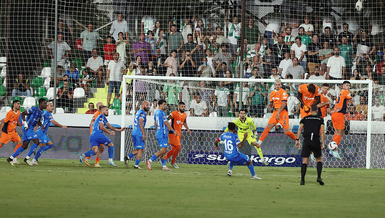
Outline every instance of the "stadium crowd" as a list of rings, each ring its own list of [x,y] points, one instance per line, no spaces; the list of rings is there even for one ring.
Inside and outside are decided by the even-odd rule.
[[[85,68],[81,69],[73,62],[67,65],[71,51],[69,40],[76,37],[65,27],[63,19],[59,21],[57,55],[57,71],[52,73],[50,86],[56,83],[59,88],[58,94],[59,106],[73,108],[73,88],[83,87],[88,97],[92,95],[90,87],[102,87],[108,85],[107,103],[111,107],[111,97],[113,92],[116,99],[127,98],[127,113],[131,113],[139,108],[143,99],[155,103],[157,99],[165,99],[170,106],[170,110],[175,109],[179,101],[185,102],[191,116],[208,116],[214,112],[218,116],[236,116],[240,103],[247,108],[251,117],[262,117],[269,112],[266,108],[270,93],[274,88],[273,83],[246,82],[242,84],[231,82],[152,81],[154,82],[136,81],[136,102],[132,102],[132,81],[127,79],[127,96],[121,96],[122,75],[171,76],[180,77],[255,78],[287,79],[370,80],[374,82],[373,102],[367,102],[367,91],[363,85],[352,85],[352,98],[346,118],[352,120],[367,120],[367,104],[373,104],[373,120],[384,120],[385,108],[385,95],[382,85],[385,85],[385,50],[384,41],[385,31],[372,35],[373,31],[369,28],[361,27],[349,20],[338,29],[334,20],[323,21],[323,26],[314,25],[310,17],[306,16],[294,23],[284,20],[275,12],[269,14],[257,21],[252,18],[246,18],[244,42],[240,43],[241,33],[241,24],[237,16],[230,17],[227,11],[225,17],[226,29],[212,25],[205,19],[187,18],[179,25],[174,21],[164,24],[150,16],[144,16],[141,25],[141,32],[137,41],[133,42],[128,37],[128,26],[120,12],[113,22],[103,48],[96,47],[101,39],[91,21],[79,37],[82,50],[82,58]],[[287,83],[283,87],[289,95],[288,107],[289,117],[298,117],[301,105],[296,97],[299,84]],[[12,93],[13,97],[19,95],[30,96],[28,81],[19,76]],[[341,87],[332,84],[326,96],[333,105]],[[54,41],[46,47],[49,54],[53,60]],[[256,22],[262,22],[265,28],[264,33],[260,31]],[[52,79],[55,73],[58,80]],[[240,53],[243,45],[243,54]]]

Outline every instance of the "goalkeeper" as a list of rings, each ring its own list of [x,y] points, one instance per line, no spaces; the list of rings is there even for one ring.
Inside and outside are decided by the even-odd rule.
[[[239,116],[236,120],[232,121],[238,128],[238,131],[237,131],[240,141],[243,141],[244,135],[247,131],[248,134],[246,139],[250,145],[253,145],[256,149],[261,159],[263,164],[268,165],[267,161],[265,161],[263,157],[263,153],[259,145],[256,143],[257,141],[256,139],[258,135],[256,129],[256,127],[252,118],[248,117],[246,117],[246,110],[244,109],[240,109],[239,112]],[[229,131],[226,127],[225,132]]]

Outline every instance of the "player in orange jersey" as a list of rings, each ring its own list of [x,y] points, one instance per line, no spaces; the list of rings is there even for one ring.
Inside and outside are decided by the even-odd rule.
[[[165,160],[166,160],[172,156],[173,156],[172,161],[172,166],[177,169],[179,168],[177,164],[175,162],[181,148],[181,135],[182,125],[186,128],[191,136],[191,132],[188,126],[186,121],[187,117],[187,115],[185,112],[185,103],[183,102],[179,102],[178,107],[178,111],[174,111],[168,116],[168,120],[172,119],[171,120],[171,127],[178,133],[177,137],[173,132],[169,132],[169,143],[172,147],[172,148],[166,155]]]
[[[319,108],[318,115],[319,116],[322,118],[325,118],[330,112],[330,102],[327,96],[327,95],[329,88],[329,84],[325,83],[324,83],[321,88],[320,101],[317,106]]]
[[[332,111],[330,112],[331,114],[333,125],[335,132],[333,139],[333,141],[337,143],[339,147],[340,143],[341,139],[344,134],[345,124],[345,120],[344,115],[347,111],[348,101],[352,98],[349,91],[351,83],[348,81],[344,81],[342,87],[342,89],[337,98],[336,101],[335,105]],[[338,159],[342,159],[338,152],[338,147],[336,149],[330,152],[331,154],[332,155]]]
[[[12,103],[12,110],[9,111],[6,115],[5,119],[1,120],[0,129],[1,127],[2,133],[0,139],[0,148],[5,144],[12,140],[15,143],[16,147],[14,153],[17,149],[22,146],[22,141],[18,134],[15,130],[18,124],[21,128],[21,123],[19,122],[20,114],[20,101],[15,99]],[[13,163],[17,164],[21,164],[17,161],[17,157],[13,159]]]
[[[317,106],[320,101],[320,97],[321,91],[318,86],[317,86],[313,84],[304,84],[299,86],[298,91],[298,98],[301,103],[300,113],[301,115],[301,119],[309,115],[311,115],[311,110],[310,112],[311,105],[315,104]]]
[[[296,137],[294,133],[289,130],[289,118],[287,108],[287,100],[288,96],[286,92],[286,91],[281,88],[282,85],[281,80],[277,79],[274,84],[275,88],[275,90],[271,92],[270,97],[270,103],[267,108],[269,109],[273,107],[274,111],[269,121],[268,120],[268,125],[263,132],[257,144],[261,145],[263,141],[267,136],[270,130],[278,123],[282,125],[284,133],[294,140],[295,142],[296,138]]]

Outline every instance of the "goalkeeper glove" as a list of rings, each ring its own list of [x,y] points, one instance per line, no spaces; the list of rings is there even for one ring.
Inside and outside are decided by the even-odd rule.
[[[24,122],[24,129],[27,130],[28,129],[28,125],[27,122]]]
[[[253,136],[254,136],[255,139],[258,138],[258,133],[259,132],[255,131]]]

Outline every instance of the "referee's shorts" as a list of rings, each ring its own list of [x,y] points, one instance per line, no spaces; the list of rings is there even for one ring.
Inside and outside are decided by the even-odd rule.
[[[314,157],[316,158],[321,157],[321,144],[319,140],[312,141],[308,139],[304,139],[302,147],[301,157],[306,158],[308,158],[312,152],[314,153]]]

